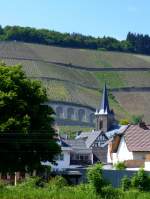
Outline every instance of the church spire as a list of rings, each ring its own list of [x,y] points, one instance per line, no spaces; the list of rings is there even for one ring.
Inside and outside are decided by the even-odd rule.
[[[114,118],[114,116],[110,110],[109,105],[108,96],[106,84],[104,86],[102,98],[100,108],[96,110],[95,114],[96,120],[96,129],[97,131],[102,130],[100,131],[106,132],[111,129],[113,124]]]
[[[103,89],[102,101],[101,99],[101,105],[99,110],[99,114],[109,114],[110,112],[109,103],[108,99],[108,95],[107,91],[106,82]]]

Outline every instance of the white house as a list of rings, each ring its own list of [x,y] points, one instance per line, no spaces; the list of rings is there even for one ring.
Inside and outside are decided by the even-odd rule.
[[[74,140],[69,139],[65,139],[61,137],[59,143],[61,147],[61,154],[59,154],[56,158],[56,164],[52,164],[48,162],[41,163],[44,165],[50,165],[54,171],[62,171],[68,169],[72,169],[81,167],[85,166],[90,165],[93,163],[93,154],[91,149],[87,147],[85,141],[82,139],[77,139],[79,140],[74,139]]]
[[[150,127],[149,125],[145,125],[145,123],[142,123],[138,125],[128,125],[125,130],[121,133],[114,136],[110,141],[108,147],[107,159],[108,163],[112,163],[113,165],[118,162],[123,162],[126,164],[127,168],[138,168],[142,166],[144,166],[146,170],[150,170]]]

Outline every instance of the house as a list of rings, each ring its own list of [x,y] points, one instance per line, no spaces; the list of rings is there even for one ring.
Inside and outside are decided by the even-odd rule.
[[[98,161],[102,162],[106,162],[107,152],[107,145],[106,143],[108,139],[106,135],[101,131],[95,131],[91,132],[83,132],[74,139],[79,140],[84,140],[85,143],[87,148],[91,149],[93,154],[93,163],[97,162]]]
[[[113,165],[118,162],[124,162],[127,168],[138,168],[142,166],[144,166],[146,170],[150,170],[150,125],[146,125],[143,122],[138,125],[128,125],[124,130],[124,131],[117,134],[109,141],[107,159],[108,163],[112,163]]]

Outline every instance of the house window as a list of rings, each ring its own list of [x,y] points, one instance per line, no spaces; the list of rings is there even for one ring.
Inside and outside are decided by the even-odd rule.
[[[80,155],[80,159],[79,157],[80,160],[84,160],[84,155]]]
[[[76,154],[76,160],[82,160],[80,161],[87,160],[89,159],[89,156],[84,154]]]

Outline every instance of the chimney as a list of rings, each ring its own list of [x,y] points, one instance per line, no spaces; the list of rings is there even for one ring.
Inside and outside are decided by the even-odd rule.
[[[150,129],[146,126],[145,122],[141,121],[139,123],[139,127],[145,130],[146,130]]]

